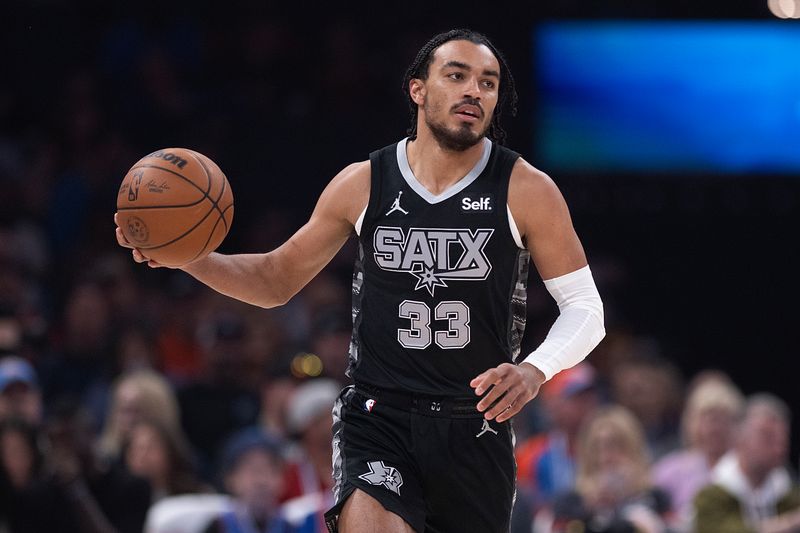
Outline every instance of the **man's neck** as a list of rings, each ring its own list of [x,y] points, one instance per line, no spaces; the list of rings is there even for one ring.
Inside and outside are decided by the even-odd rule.
[[[439,195],[464,177],[478,162],[482,156],[484,143],[482,139],[472,147],[460,152],[448,150],[441,147],[432,134],[426,127],[418,127],[418,134],[416,139],[407,144],[407,156],[410,168],[419,182],[430,192],[435,195]]]
[[[765,482],[770,472],[763,472],[762,469],[754,468],[750,467],[741,457],[738,457],[739,467],[750,485],[751,489],[759,489]]]
[[[725,454],[727,450],[711,450],[708,449],[704,450],[700,450],[707,463],[709,468],[713,468]]]

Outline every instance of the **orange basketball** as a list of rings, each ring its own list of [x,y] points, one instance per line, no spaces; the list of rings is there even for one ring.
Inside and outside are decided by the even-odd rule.
[[[134,164],[123,179],[117,198],[118,223],[125,237],[148,258],[168,266],[180,266],[206,256],[219,246],[229,231],[233,217],[233,195],[226,176],[212,160],[197,152],[184,148],[166,148],[147,155]]]

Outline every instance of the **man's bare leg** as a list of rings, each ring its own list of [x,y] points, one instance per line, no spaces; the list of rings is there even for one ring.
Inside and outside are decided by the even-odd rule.
[[[341,511],[338,522],[338,529],[340,533],[415,533],[411,526],[398,515],[387,510],[375,499],[359,489],[355,489],[353,493],[348,497]]]

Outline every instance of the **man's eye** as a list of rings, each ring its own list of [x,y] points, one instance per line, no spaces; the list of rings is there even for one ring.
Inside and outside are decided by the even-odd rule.
[[[449,76],[451,79],[458,80],[462,79],[463,77],[461,73],[451,73]]]

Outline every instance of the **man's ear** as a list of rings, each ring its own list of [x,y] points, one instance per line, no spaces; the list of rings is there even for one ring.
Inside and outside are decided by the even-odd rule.
[[[423,80],[416,78],[414,78],[409,81],[409,93],[412,100],[418,105],[423,105],[425,98],[425,85]]]

